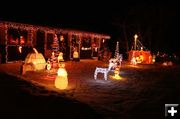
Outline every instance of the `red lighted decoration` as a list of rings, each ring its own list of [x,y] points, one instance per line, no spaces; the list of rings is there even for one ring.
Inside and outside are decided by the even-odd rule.
[[[129,61],[131,61],[134,56],[138,64],[138,61],[140,63],[147,64],[151,64],[152,62],[152,57],[150,51],[139,51],[131,50],[129,53]]]

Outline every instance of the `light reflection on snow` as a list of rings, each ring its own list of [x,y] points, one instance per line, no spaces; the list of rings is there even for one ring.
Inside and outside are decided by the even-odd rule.
[[[107,80],[98,79],[94,81],[97,83],[100,83],[105,84],[110,82],[111,81]]]

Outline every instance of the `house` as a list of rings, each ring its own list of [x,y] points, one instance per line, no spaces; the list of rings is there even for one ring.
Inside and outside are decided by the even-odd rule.
[[[72,60],[73,58],[73,53],[76,51],[79,55],[79,59],[83,59],[87,58],[98,57],[98,53],[101,48],[107,46],[107,43],[110,38],[110,36],[108,35],[89,32],[76,30],[68,29],[64,29],[45,26],[40,26],[27,24],[11,22],[4,21],[0,21],[0,63],[5,63],[15,61],[24,60],[28,53],[31,51],[32,47],[36,48],[39,52],[43,54],[46,59],[50,58],[53,51],[56,50],[59,52],[63,52],[64,58],[66,60]]]

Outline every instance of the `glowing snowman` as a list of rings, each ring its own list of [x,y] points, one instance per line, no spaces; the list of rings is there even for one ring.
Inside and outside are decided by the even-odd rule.
[[[62,64],[61,64],[57,72],[58,75],[57,76],[55,80],[55,87],[59,89],[66,89],[68,85],[68,81],[67,74],[68,76],[67,72],[64,67],[66,65]]]

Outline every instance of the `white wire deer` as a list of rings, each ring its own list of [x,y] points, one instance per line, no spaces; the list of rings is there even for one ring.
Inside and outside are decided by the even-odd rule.
[[[116,68],[117,66],[121,66],[123,58],[123,55],[122,54],[118,54],[120,55],[115,58],[111,58],[109,61],[109,65],[108,69],[109,71]]]

